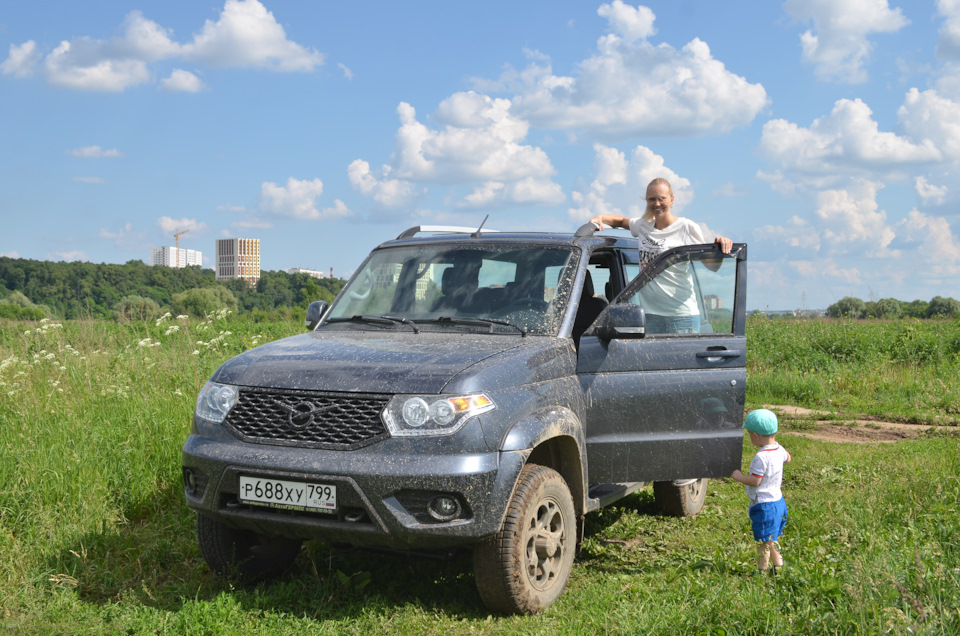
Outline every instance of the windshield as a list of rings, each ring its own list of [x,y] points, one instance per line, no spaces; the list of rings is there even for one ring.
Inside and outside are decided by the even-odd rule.
[[[523,334],[556,335],[563,315],[576,262],[574,249],[569,247],[521,246],[510,244],[471,247],[445,245],[410,246],[380,249],[372,254],[343,290],[326,317],[325,325],[347,325],[351,328],[461,331]]]

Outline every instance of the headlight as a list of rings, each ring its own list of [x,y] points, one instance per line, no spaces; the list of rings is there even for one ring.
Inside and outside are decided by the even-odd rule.
[[[207,381],[198,396],[195,411],[197,417],[216,423],[222,423],[228,413],[238,400],[238,392],[236,387]]]
[[[444,435],[453,433],[461,428],[467,420],[477,415],[493,410],[496,406],[492,400],[483,394],[458,396],[398,395],[392,398],[383,411],[382,418],[390,432],[394,436]]]

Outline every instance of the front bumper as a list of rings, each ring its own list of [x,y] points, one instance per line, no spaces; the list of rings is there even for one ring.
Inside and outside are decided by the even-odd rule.
[[[404,549],[445,548],[472,544],[499,531],[508,503],[528,452],[443,453],[437,446],[392,438],[355,451],[333,451],[253,444],[193,433],[184,445],[182,455],[186,499],[190,508],[230,526],[263,534]],[[338,504],[336,512],[298,512],[248,505],[238,499],[240,475],[337,486]],[[453,497],[460,507],[456,517],[442,520],[430,512],[430,504],[438,496]]]

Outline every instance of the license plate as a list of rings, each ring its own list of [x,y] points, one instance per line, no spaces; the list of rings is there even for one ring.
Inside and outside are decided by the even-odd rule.
[[[240,476],[240,500],[245,503],[297,511],[310,510],[332,512],[337,510],[336,486],[331,485],[244,476]]]

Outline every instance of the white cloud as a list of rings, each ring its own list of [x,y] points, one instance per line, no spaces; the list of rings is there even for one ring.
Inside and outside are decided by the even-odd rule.
[[[27,77],[33,73],[41,57],[36,48],[36,44],[32,39],[19,46],[11,44],[9,48],[9,57],[0,66],[0,71],[5,75],[12,75],[16,77]]]
[[[8,252],[0,252],[0,256],[16,259],[20,258],[19,253],[16,251],[10,251]]]
[[[105,150],[97,145],[82,147],[67,151],[67,154],[75,157],[86,158],[120,158],[124,156],[122,152],[116,149]]]
[[[808,129],[782,119],[771,120],[764,125],[759,147],[767,157],[779,163],[785,170],[806,175],[835,176],[858,174],[868,171],[901,169],[905,166],[939,161],[942,154],[927,137],[917,143],[893,133],[880,131],[869,107],[861,100],[842,99],[837,101],[831,114],[814,120]]]
[[[67,89],[107,92],[120,92],[132,86],[148,82],[152,77],[145,61],[131,58],[116,59],[105,57],[99,44],[87,39],[72,42],[64,41],[45,58],[45,72],[48,82],[52,85]]]
[[[199,92],[204,89],[204,85],[201,79],[193,73],[180,69],[174,69],[169,77],[161,81],[160,86],[161,90],[172,92]]]
[[[69,251],[58,251],[49,253],[47,257],[51,260],[60,261],[87,261],[88,259],[86,254],[81,250],[73,250]]]
[[[939,32],[939,37],[936,48],[936,53],[939,58],[947,60],[960,60],[960,0],[937,0],[938,13],[945,18],[944,22]]]
[[[162,60],[181,59],[194,61],[216,67],[251,68],[283,72],[308,72],[323,64],[323,55],[287,39],[284,29],[258,0],[227,0],[217,22],[208,20],[190,43],[180,44],[173,40],[171,31],[144,17],[140,11],[131,11],[124,20],[121,35],[106,40],[85,36],[63,41],[43,59],[43,71],[48,83],[65,89],[110,92],[120,92],[132,87],[155,81],[151,65]],[[4,74],[24,77],[30,74],[43,56],[32,40],[19,46],[11,45],[9,57],[0,67]],[[195,74],[178,69],[161,82],[161,89],[194,93],[204,86]]]
[[[259,68],[283,72],[311,71],[324,63],[324,56],[287,39],[285,31],[270,12],[257,0],[227,0],[217,22],[207,21],[191,43],[183,46],[184,59],[196,60],[217,67]]]
[[[74,177],[72,180],[76,182],[92,184],[98,185],[107,183],[106,179],[99,177]]]
[[[306,180],[300,180],[290,177],[285,187],[269,182],[262,183],[260,199],[260,210],[274,214],[304,220],[317,220],[349,216],[353,214],[341,201],[336,200],[333,207],[318,209],[316,199],[323,193],[323,184],[320,179]]]
[[[175,232],[190,231],[196,233],[201,233],[205,231],[207,227],[205,223],[189,218],[174,219],[170,217],[165,216],[157,219],[157,225],[164,234],[172,237]]]
[[[353,71],[343,63],[338,63],[338,67],[341,71],[347,80],[352,80],[354,76]]]
[[[806,282],[811,283],[815,280],[826,281],[827,285],[838,282],[849,285],[854,285],[862,283],[862,274],[858,268],[845,268],[832,259],[827,258],[814,261],[800,260],[790,262],[790,266],[797,272],[799,279],[806,279]]]
[[[248,217],[234,222],[230,224],[233,227],[241,230],[256,229],[269,229],[274,227],[274,224],[265,220],[253,217]]]
[[[746,196],[748,194],[747,189],[744,185],[728,182],[714,189],[712,195],[716,197],[730,198]]]
[[[348,178],[352,186],[364,195],[372,199],[380,206],[386,208],[397,208],[407,206],[424,196],[425,191],[421,189],[412,181],[392,178],[392,170],[389,165],[385,165],[377,172],[371,171],[369,163],[360,159],[352,161],[348,168]]]
[[[413,107],[402,102],[397,109],[401,124],[395,136],[394,151],[390,163],[374,174],[365,160],[355,160],[347,171],[353,186],[385,207],[407,205],[424,194],[420,184],[473,185],[476,189],[457,205],[471,207],[483,204],[544,204],[561,202],[564,198],[559,186],[550,180],[555,170],[548,156],[541,148],[522,144],[530,125],[510,114],[510,100],[493,98],[470,91],[453,94],[440,104],[432,118],[440,127],[432,128],[420,122]]]
[[[612,32],[598,39],[597,53],[579,64],[574,76],[554,76],[547,58],[538,53],[531,54],[531,64],[520,73],[510,69],[501,77],[500,86],[511,87],[520,93],[513,98],[512,112],[538,126],[562,129],[585,130],[604,138],[644,135],[664,136],[709,134],[728,131],[749,124],[768,103],[765,89],[727,70],[723,63],[713,58],[708,45],[697,38],[678,50],[665,43],[654,45],[644,38],[654,33],[652,12],[645,7],[633,8],[618,2],[601,7],[600,14],[609,20]]]
[[[117,246],[129,248],[141,245],[146,241],[146,233],[141,231],[136,231],[131,223],[127,223],[122,227],[114,232],[105,228],[101,228],[98,233],[98,237],[107,240],[113,241]]]
[[[652,10],[642,5],[635,7],[625,4],[620,0],[616,0],[612,3],[601,5],[597,12],[600,16],[608,19],[611,30],[626,41],[631,43],[651,36],[657,33],[654,24],[655,16]]]
[[[877,33],[894,33],[909,23],[899,8],[891,9],[887,0],[787,0],[783,7],[795,20],[805,23],[812,20],[814,28],[801,34],[802,54],[805,61],[814,65],[815,72],[820,78],[859,84],[867,80],[867,73],[864,67],[874,46],[868,37]]]
[[[781,243],[807,251],[816,251],[820,249],[821,240],[817,228],[800,217],[795,215],[790,218],[784,226],[765,225],[754,230],[754,236],[760,241],[773,241]]]
[[[693,194],[690,182],[665,166],[663,158],[644,146],[638,144],[628,161],[624,152],[601,144],[595,144],[594,179],[586,192],[574,191],[571,197],[576,207],[568,209],[568,215],[573,221],[584,222],[598,214],[618,214],[631,217],[641,216],[645,209],[646,188],[653,179],[659,177],[666,178],[671,184],[675,198],[673,209],[678,213],[693,200]]]
[[[900,233],[909,242],[916,244],[916,254],[926,265],[924,274],[930,276],[955,276],[960,274],[960,243],[954,238],[950,225],[945,218],[928,216],[914,209],[897,226]]]
[[[925,177],[921,176],[916,178],[914,182],[915,190],[925,204],[938,205],[942,205],[946,200],[948,190],[947,186],[938,186],[931,184]]]
[[[904,103],[897,111],[898,118],[906,131],[915,138],[924,140],[924,143],[933,144],[935,139],[937,145],[948,158],[956,160],[960,159],[960,103],[942,96],[935,90],[920,91],[913,87],[906,95]]]
[[[509,183],[499,182],[488,182],[478,186],[460,203],[460,207],[471,208],[485,208],[503,206],[514,204],[558,204],[563,202],[566,198],[560,186],[549,179],[542,179],[530,177]]]
[[[865,247],[868,256],[883,256],[896,233],[886,225],[886,212],[879,209],[876,194],[883,185],[868,181],[857,181],[846,189],[828,190],[818,193],[815,214],[819,217],[824,239],[834,245],[853,243]]]

